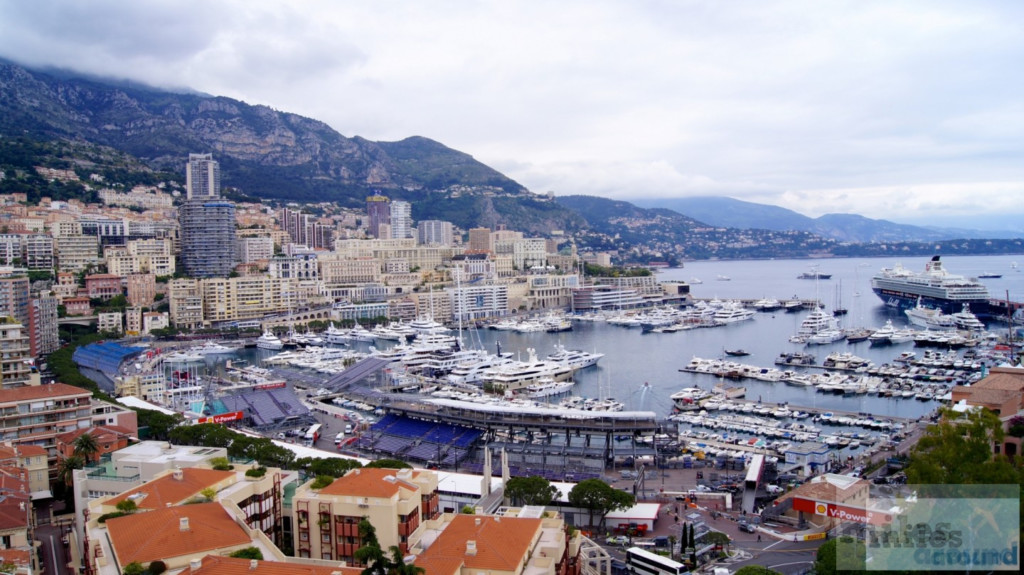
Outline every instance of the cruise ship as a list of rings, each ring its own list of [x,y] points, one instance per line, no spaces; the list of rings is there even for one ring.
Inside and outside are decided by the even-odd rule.
[[[960,311],[966,303],[975,314],[988,315],[990,296],[986,287],[977,279],[948,273],[943,266],[940,256],[936,255],[927,263],[923,273],[915,273],[898,264],[891,268],[884,268],[871,279],[872,289],[887,306],[904,309],[917,307],[919,299],[923,306],[942,310],[944,313],[951,314]]]

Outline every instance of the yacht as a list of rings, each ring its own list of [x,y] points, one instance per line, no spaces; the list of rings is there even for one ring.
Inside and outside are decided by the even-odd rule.
[[[538,359],[534,348],[528,348],[528,361],[516,361],[494,367],[485,371],[483,375],[483,381],[502,391],[515,391],[538,381],[543,378],[549,378],[560,381],[571,377],[575,370],[567,365],[552,361]]]
[[[789,339],[794,343],[811,343],[811,338],[822,332],[828,332],[819,337],[822,340],[829,340],[827,341],[814,341],[814,343],[829,343],[833,341],[837,341],[845,336],[839,329],[838,319],[826,312],[819,306],[810,312],[801,323],[796,334]],[[836,336],[839,339],[829,339]],[[837,335],[833,332],[839,332]]]
[[[564,364],[576,370],[588,367],[596,364],[605,354],[588,352],[581,350],[573,350],[567,349],[560,344],[555,346],[555,351],[546,357],[546,361],[552,361]]]
[[[872,346],[888,345],[892,343],[891,338],[896,329],[891,320],[887,320],[885,325],[883,327],[876,330],[868,337],[869,341]]]
[[[284,346],[282,340],[268,330],[266,331],[257,339],[256,344],[257,348],[269,350],[281,350]]]
[[[729,302],[714,312],[713,318],[716,322],[725,323],[733,323],[747,320],[753,318],[756,313],[752,310],[744,308],[737,302]]]
[[[493,354],[489,354],[459,363],[453,367],[447,377],[448,381],[453,384],[479,384],[483,379],[485,372],[503,365],[509,364],[514,361],[509,352],[497,355]]]
[[[918,297],[918,301],[915,307],[905,310],[904,312],[911,324],[928,329],[938,331],[948,331],[955,330],[957,327],[955,319],[948,315],[944,314],[942,310],[938,309],[925,307],[922,303],[922,299]]]
[[[978,319],[970,310],[969,304],[964,304],[963,309],[960,311],[951,315],[958,329],[973,332],[980,332],[986,329],[985,324]]]
[[[776,299],[764,298],[757,301],[753,304],[754,309],[758,311],[767,312],[775,311],[781,309],[783,306],[782,302]]]
[[[419,335],[422,334],[428,334],[439,333],[446,334],[451,332],[452,330],[428,316],[429,317],[421,317],[411,321],[407,325]]]
[[[711,397],[711,393],[702,389],[694,387],[688,387],[673,393],[670,397],[673,401],[676,409],[683,411],[700,409],[700,401],[707,398]]]
[[[386,326],[382,325],[377,326],[370,332],[375,339],[391,341],[404,342],[416,335],[415,332],[403,324],[391,323]]]
[[[184,351],[179,352],[171,353],[164,358],[164,361],[170,363],[193,363],[203,361],[203,356],[197,353]]]
[[[345,345],[349,339],[346,331],[338,328],[331,322],[326,330],[324,338],[326,343],[334,345]]]
[[[190,352],[202,355],[215,355],[235,353],[238,348],[226,346],[212,341],[207,341],[201,345],[190,350]]]
[[[568,392],[574,386],[575,382],[571,379],[560,381],[556,381],[550,378],[541,378],[535,383],[528,385],[525,389],[526,395],[531,398],[536,399],[557,395]]]

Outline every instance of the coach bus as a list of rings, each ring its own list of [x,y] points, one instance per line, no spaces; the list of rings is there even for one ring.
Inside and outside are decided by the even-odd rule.
[[[685,565],[671,559],[637,547],[630,547],[626,552],[626,561],[631,567],[632,572],[641,575],[680,575],[689,572]]]

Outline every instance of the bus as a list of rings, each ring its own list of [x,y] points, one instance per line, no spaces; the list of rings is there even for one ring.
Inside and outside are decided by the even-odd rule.
[[[631,572],[641,575],[680,575],[689,572],[685,565],[671,559],[637,547],[630,547],[626,552],[626,562],[631,568]]]
[[[316,443],[316,441],[320,438],[322,425],[318,423],[311,426],[306,432],[304,437],[311,445]]]

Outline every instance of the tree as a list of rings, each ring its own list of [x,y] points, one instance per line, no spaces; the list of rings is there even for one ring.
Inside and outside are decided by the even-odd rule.
[[[264,557],[260,549],[256,547],[247,547],[231,553],[229,556],[233,558],[254,559],[263,561]]]
[[[73,455],[62,459],[58,462],[57,477],[60,482],[66,485],[72,485],[73,471],[84,467],[85,461],[80,455]]]
[[[125,514],[129,514],[133,513],[137,511],[138,507],[134,500],[128,499],[124,499],[116,504],[116,509],[120,512]]]
[[[1019,483],[1020,477],[1018,472],[1005,456],[993,456],[993,445],[1001,445],[1004,435],[1001,421],[995,413],[987,409],[977,409],[964,414],[943,410],[939,422],[928,427],[911,453],[906,471],[908,482],[918,484],[1004,484]]]
[[[122,571],[123,575],[144,575],[145,570],[141,563],[137,562],[132,562],[124,566]]]
[[[361,573],[364,575],[387,575],[387,560],[377,538],[375,529],[368,519],[363,518],[358,525],[358,532],[363,545],[354,552],[354,557],[366,566]]]
[[[573,506],[589,510],[589,525],[593,527],[593,517],[595,512],[600,514],[602,524],[604,520],[604,515],[610,511],[629,508],[636,502],[634,496],[626,492],[616,489],[599,479],[594,478],[582,481],[574,486],[569,494],[569,501]]]
[[[516,477],[510,479],[505,487],[504,493],[513,504],[532,505],[547,505],[558,496],[558,490],[545,478],[538,476]]]
[[[390,575],[421,575],[425,573],[425,569],[412,563],[406,563],[400,548],[397,546],[391,546],[389,549],[388,563],[386,571]]]
[[[87,431],[74,440],[73,444],[74,454],[82,457],[84,461],[88,461],[96,459],[96,454],[101,450],[96,438]]]
[[[838,539],[833,539],[826,542],[818,548],[814,568],[815,573],[819,575],[834,575],[840,573],[844,574],[871,573],[871,571],[853,570],[847,568],[852,565],[864,565],[866,554],[866,549],[863,543],[851,537],[845,536]]]

